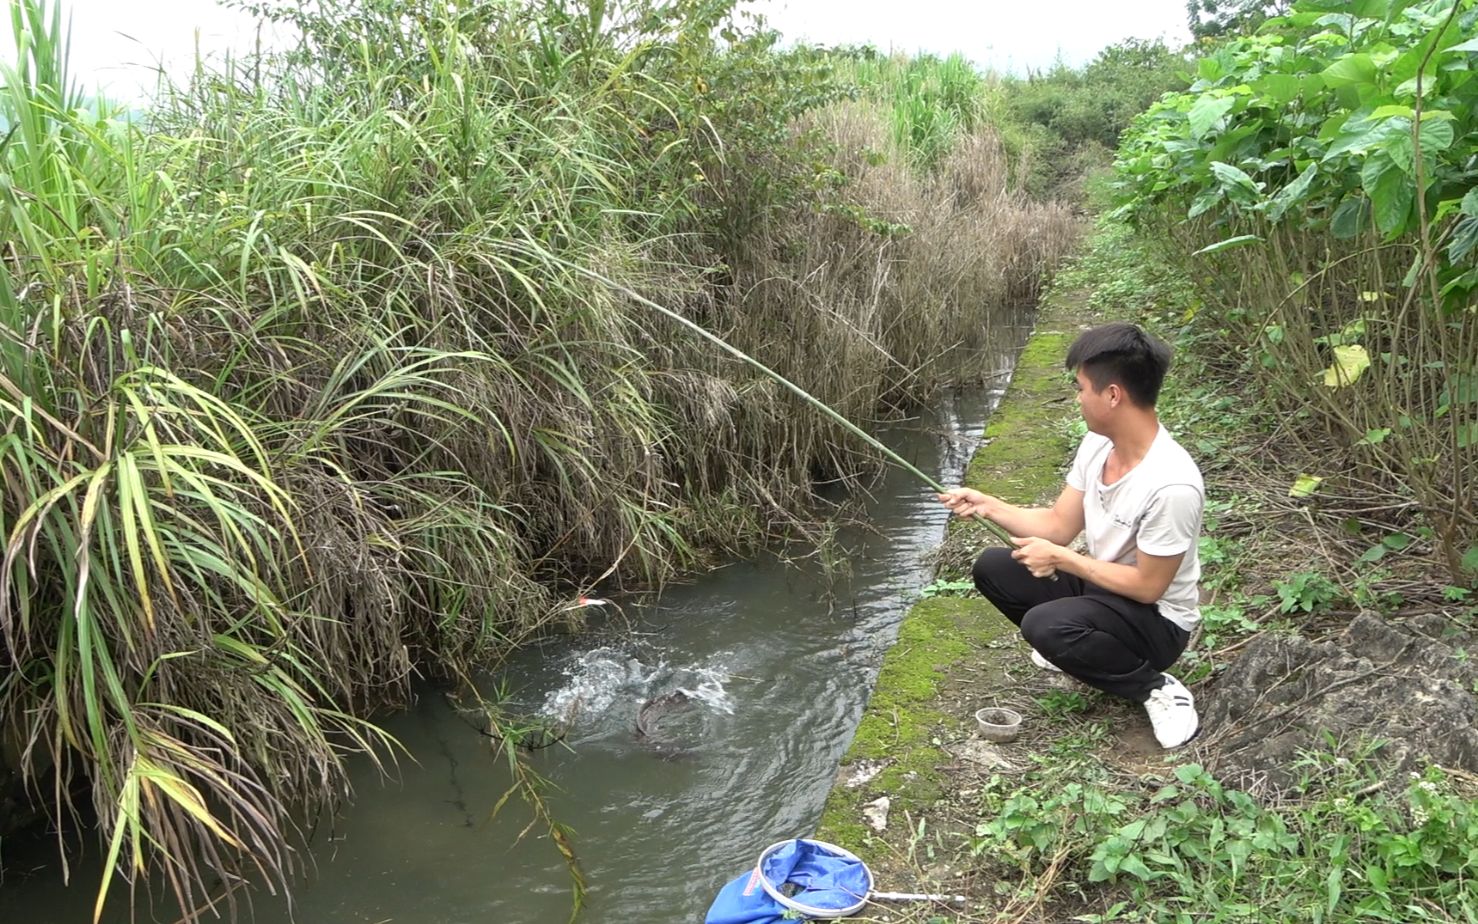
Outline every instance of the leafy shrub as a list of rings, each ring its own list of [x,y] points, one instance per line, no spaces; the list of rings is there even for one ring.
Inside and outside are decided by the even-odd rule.
[[[1175,922],[1410,921],[1413,908],[1422,908],[1420,920],[1455,922],[1471,920],[1478,909],[1478,809],[1439,767],[1389,789],[1378,765],[1325,755],[1309,755],[1304,761],[1309,780],[1281,806],[1271,808],[1220,782],[1198,764],[1177,766],[1172,780],[1140,800],[1110,793],[1095,783],[1071,782],[1011,790],[998,778],[986,795],[980,822],[968,842],[971,853],[995,869],[1014,868],[1031,878],[1052,868],[1043,888],[1070,890],[1102,889],[1093,900],[1111,908],[1107,913],[1077,919],[1097,922],[1147,920]]]
[[[1303,0],[1250,35],[1230,40],[1199,61],[1194,85],[1153,105],[1127,133],[1117,159],[1122,214],[1174,244],[1166,249],[1203,283],[1204,300],[1244,352],[1261,360],[1249,371],[1278,402],[1310,417],[1310,441],[1332,432],[1344,449],[1337,463],[1393,497],[1416,498],[1438,533],[1437,545],[1454,575],[1478,571],[1478,511],[1464,501],[1478,481],[1478,317],[1470,310],[1478,285],[1478,191],[1473,163],[1478,150],[1477,5],[1473,0],[1384,0],[1356,5]]]

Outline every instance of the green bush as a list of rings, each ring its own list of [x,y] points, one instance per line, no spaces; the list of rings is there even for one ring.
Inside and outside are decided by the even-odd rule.
[[[1379,494],[1416,502],[1437,533],[1437,545],[1455,579],[1478,577],[1478,511],[1465,500],[1478,482],[1478,318],[1471,309],[1478,292],[1478,78],[1478,5],[1471,0],[1382,0],[1357,6],[1304,0],[1249,35],[1226,42],[1198,63],[1198,79],[1188,92],[1168,97],[1140,117],[1118,153],[1121,213],[1160,235],[1191,277],[1203,281],[1204,300],[1244,355],[1258,359],[1251,372],[1273,398],[1310,419],[1309,441],[1333,435],[1337,463]]]
[[[1176,767],[1174,778],[1141,797],[1114,793],[1095,782],[1048,780],[1014,790],[998,777],[986,793],[981,820],[969,842],[972,853],[990,868],[1024,873],[1028,889],[1050,867],[1056,874],[1042,879],[1047,889],[1085,892],[1105,913],[1075,918],[1086,921],[1238,922],[1276,924],[1287,921],[1469,922],[1478,908],[1478,808],[1438,767],[1392,787],[1379,766],[1357,759],[1308,754],[1303,760],[1305,781],[1298,792],[1285,794],[1281,805],[1268,806],[1220,782],[1197,764]]]
[[[1187,85],[1189,65],[1184,54],[1171,50],[1163,42],[1132,39],[1104,48],[1087,66],[1077,70],[1060,63],[1043,73],[1004,80],[1002,91],[1011,120],[1034,128],[1040,152],[1032,191],[1042,194],[1094,167],[1108,164],[1124,130],[1140,114],[1165,93]]]

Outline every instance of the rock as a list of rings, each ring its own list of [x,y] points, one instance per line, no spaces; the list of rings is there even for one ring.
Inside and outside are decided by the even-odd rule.
[[[1000,769],[1005,770],[1015,769],[1011,762],[1007,760],[996,745],[978,738],[970,738],[954,753],[957,758],[980,766],[988,770]]]
[[[1266,635],[1249,644],[1204,697],[1202,745],[1210,769],[1227,779],[1262,779],[1280,789],[1297,782],[1296,759],[1301,751],[1329,750],[1331,739],[1344,745],[1373,740],[1385,742],[1378,753],[1398,771],[1415,770],[1430,762],[1478,773],[1478,667],[1461,652],[1469,639],[1461,633],[1443,636],[1449,625],[1439,617],[1394,624],[1361,614],[1339,637],[1315,643],[1301,636]]]
[[[891,802],[890,798],[885,795],[863,806],[862,813],[865,820],[872,830],[881,834],[887,827],[887,817]]]
[[[888,761],[863,759],[842,769],[840,782],[847,788],[857,788],[869,782],[888,766]]]

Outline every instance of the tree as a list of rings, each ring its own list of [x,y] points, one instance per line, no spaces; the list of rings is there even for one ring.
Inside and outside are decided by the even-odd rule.
[[[1287,13],[1291,5],[1291,0],[1187,0],[1187,11],[1190,30],[1196,39],[1254,32],[1267,19]]]

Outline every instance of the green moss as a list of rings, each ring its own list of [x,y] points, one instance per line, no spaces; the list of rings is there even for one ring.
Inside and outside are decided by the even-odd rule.
[[[922,600],[911,609],[901,626],[898,640],[886,657],[874,691],[845,761],[888,761],[888,767],[864,787],[833,789],[819,826],[820,836],[839,844],[860,845],[867,832],[860,822],[862,805],[884,792],[891,797],[893,812],[913,812],[936,801],[942,793],[942,781],[935,768],[951,760],[937,745],[941,729],[958,720],[936,708],[940,690],[963,663],[978,663],[985,655],[988,643],[1006,633],[1011,627],[984,600],[939,597]]]
[[[868,708],[856,732],[849,759],[882,759],[927,739],[942,716],[928,707],[949,668],[966,657],[973,650],[972,640],[1001,632],[997,626],[992,633],[989,608],[976,601],[954,598],[933,598],[922,601],[911,609],[900,628],[899,637],[884,662]]]

